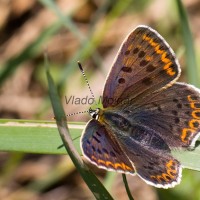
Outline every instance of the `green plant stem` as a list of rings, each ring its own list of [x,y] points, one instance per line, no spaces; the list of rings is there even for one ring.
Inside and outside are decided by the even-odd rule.
[[[126,177],[126,175],[124,174],[122,174],[123,180],[126,190],[127,194],[129,198],[129,200],[134,200],[134,198],[133,198],[129,188],[128,183]]]
[[[73,144],[71,137],[70,137],[65,114],[61,104],[59,96],[52,78],[48,69],[48,66],[46,62],[47,69],[47,73],[46,71],[49,88],[49,93],[52,106],[58,129],[59,132],[64,145],[68,153],[76,168],[79,172],[85,182],[97,200],[108,199],[106,200],[111,200],[113,199],[106,189],[96,177],[88,168],[83,162]]]

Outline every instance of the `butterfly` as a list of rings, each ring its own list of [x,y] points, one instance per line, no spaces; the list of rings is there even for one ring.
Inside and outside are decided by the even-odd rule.
[[[200,90],[191,85],[175,81],[180,77],[181,69],[173,51],[160,34],[148,26],[140,25],[130,33],[123,43],[114,62],[106,81],[103,93],[103,109],[98,108],[94,110],[90,109],[90,113],[92,118],[87,124],[82,134],[81,141],[81,145],[83,154],[90,162],[103,169],[134,175],[136,174],[147,183],[159,188],[170,188],[180,183],[182,174],[182,167],[180,162],[172,156],[171,150],[178,149],[184,149],[188,150],[193,148],[200,132]]]

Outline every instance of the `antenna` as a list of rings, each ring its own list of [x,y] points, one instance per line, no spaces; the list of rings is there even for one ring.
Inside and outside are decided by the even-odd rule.
[[[92,91],[89,83],[85,73],[81,64],[79,60],[78,62],[77,62],[80,70],[85,80],[91,94],[94,100],[96,105],[98,106],[95,99],[94,93]]]
[[[98,106],[95,100],[95,98],[94,94],[91,89],[90,85],[84,71],[82,66],[80,62],[79,61],[77,62],[80,70],[85,80],[91,94],[93,98],[96,105]],[[90,109],[86,111],[81,111],[69,114],[66,115],[66,117],[73,116],[74,115],[87,113],[91,114],[94,110],[93,111],[90,107]]]
[[[79,114],[89,113],[89,110],[85,111],[81,111],[69,114],[66,115],[66,117],[67,117]]]

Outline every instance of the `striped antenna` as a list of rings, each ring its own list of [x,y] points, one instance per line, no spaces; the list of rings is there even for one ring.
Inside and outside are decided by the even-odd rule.
[[[90,85],[84,71],[82,66],[80,62],[79,61],[77,62],[80,70],[85,80],[91,94],[94,100],[96,105],[98,104],[96,103],[94,94],[91,89]],[[90,108],[89,110],[85,111],[81,111],[69,114],[66,115],[66,117],[73,116],[79,114],[89,113],[90,115],[92,109]]]
[[[69,114],[66,115],[66,117],[67,117],[79,114],[89,113],[89,110],[85,111],[81,111]]]
[[[73,116],[76,115],[80,114],[89,113],[92,111],[88,110],[86,111],[81,111],[69,114],[65,115],[65,117]],[[55,120],[55,117],[51,118]]]
[[[91,89],[90,85],[87,78],[82,66],[80,62],[79,61],[77,62],[80,70],[85,80],[91,94],[94,100],[96,105],[98,106],[96,102],[94,94]]]

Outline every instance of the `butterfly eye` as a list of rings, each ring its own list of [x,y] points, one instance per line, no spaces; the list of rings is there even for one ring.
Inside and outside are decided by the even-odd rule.
[[[92,117],[94,119],[98,120],[98,115],[94,113]]]
[[[89,110],[89,114],[90,114],[92,118],[98,120],[99,116],[99,111],[101,111],[97,108],[98,109],[94,110],[90,108]]]

